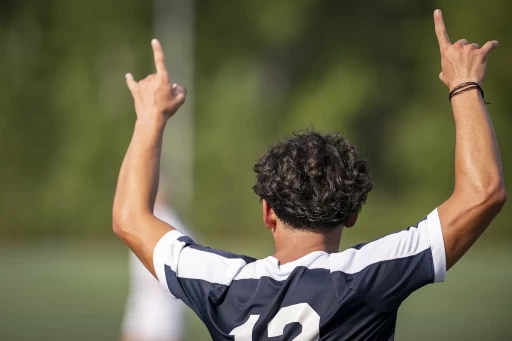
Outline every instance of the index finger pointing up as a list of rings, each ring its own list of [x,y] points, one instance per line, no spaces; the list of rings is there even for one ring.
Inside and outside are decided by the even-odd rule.
[[[160,43],[157,39],[152,39],[151,44],[153,49],[155,65],[156,69],[158,75],[165,77],[167,80],[168,76],[168,75],[165,63],[165,59],[162,47]]]
[[[451,44],[444,22],[443,18],[442,13],[438,8],[434,13],[435,30],[438,40],[440,48],[442,48],[446,46]]]

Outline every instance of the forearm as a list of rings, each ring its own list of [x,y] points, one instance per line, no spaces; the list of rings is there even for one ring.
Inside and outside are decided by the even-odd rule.
[[[489,114],[479,92],[475,89],[459,95],[452,98],[452,106],[456,130],[455,171],[455,192],[459,192],[465,195],[489,195],[503,187],[503,174],[497,141]]]
[[[131,157],[132,143],[130,143],[124,158],[120,169],[116,189],[113,205],[113,220],[114,224],[118,223],[121,219],[124,205],[123,199],[126,197],[124,184],[126,180],[126,176],[128,165],[130,162]],[[116,228],[116,226],[113,227]]]
[[[160,159],[164,126],[164,123],[142,122],[137,121],[131,141],[120,171],[114,204],[116,210],[130,215],[150,214],[152,213],[158,185],[159,175]]]
[[[165,124],[162,122],[143,122],[137,121],[135,125],[133,137],[131,143],[130,159],[127,168],[125,186],[129,193],[129,206],[133,208],[135,212],[152,214],[155,200],[158,188],[160,169],[160,161],[164,128]]]

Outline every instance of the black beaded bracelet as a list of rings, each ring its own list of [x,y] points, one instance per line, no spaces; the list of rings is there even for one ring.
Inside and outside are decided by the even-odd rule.
[[[449,95],[449,99],[451,102],[451,98],[455,96],[470,90],[477,89],[479,90],[482,96],[483,99],[484,97],[484,92],[480,85],[478,83],[474,82],[466,82],[460,84],[453,88]],[[483,102],[486,104],[490,104],[491,103]]]

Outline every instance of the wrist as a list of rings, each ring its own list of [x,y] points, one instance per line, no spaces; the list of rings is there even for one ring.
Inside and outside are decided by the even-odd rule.
[[[469,78],[458,78],[453,80],[449,85],[449,89],[450,93],[454,88],[461,84],[465,83],[474,82],[480,85],[481,87],[481,82],[476,80],[476,79],[467,77]]]
[[[475,88],[474,88],[461,93],[454,96],[450,100],[452,104],[455,104],[463,102],[472,101],[478,101],[483,102],[483,98],[479,89]]]
[[[166,122],[167,120],[163,117],[159,117],[155,118],[137,118],[135,123],[135,127],[139,127],[143,129],[158,130],[162,130],[165,128]]]
[[[134,133],[141,134],[148,137],[151,136],[163,136],[164,131],[166,123],[166,120],[144,119],[137,119],[135,123]]]
[[[450,91],[449,98],[450,101],[455,97],[463,94],[468,92],[473,92],[473,90],[478,90],[480,96],[477,96],[483,99],[484,97],[484,93],[481,87],[477,82],[470,81],[468,82],[463,82],[456,86]]]

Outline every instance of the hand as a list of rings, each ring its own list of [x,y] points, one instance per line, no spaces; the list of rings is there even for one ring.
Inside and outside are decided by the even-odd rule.
[[[156,121],[165,123],[181,106],[185,102],[186,92],[185,88],[177,84],[171,84],[166,67],[163,51],[160,42],[154,38],[151,43],[153,50],[156,69],[156,74],[152,74],[137,83],[129,72],[126,76],[127,85],[133,96],[138,121]]]
[[[434,13],[435,30],[438,40],[441,53],[441,61],[442,71],[439,76],[442,82],[451,90],[458,85],[465,82],[475,82],[481,85],[485,76],[488,53],[498,47],[498,41],[489,41],[480,48],[478,44],[469,44],[466,39],[459,40],[452,45],[446,30],[441,11],[437,9]]]

